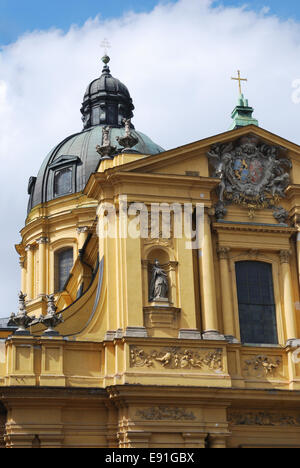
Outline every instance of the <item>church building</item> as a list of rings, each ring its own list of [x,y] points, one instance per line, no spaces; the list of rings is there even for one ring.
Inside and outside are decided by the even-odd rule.
[[[0,320],[0,447],[5,448],[300,448],[300,300],[299,293],[300,249],[300,146],[260,127],[241,88],[229,131],[166,151],[133,126],[134,105],[127,87],[111,75],[108,56],[104,55],[102,74],[87,86],[81,109],[83,130],[65,138],[46,157],[37,175],[30,178],[28,186],[28,214],[16,250],[20,258],[21,278],[18,310],[8,319]]]

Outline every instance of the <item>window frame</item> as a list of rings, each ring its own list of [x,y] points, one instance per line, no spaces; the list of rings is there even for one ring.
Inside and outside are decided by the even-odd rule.
[[[60,254],[66,251],[72,251],[73,258],[72,265],[70,271],[71,272],[72,269],[74,265],[75,254],[73,245],[67,245],[59,248],[54,251],[54,258],[53,256],[54,264],[54,279],[53,277],[54,285],[54,293],[57,294],[61,293],[64,289],[64,286],[61,289],[59,286],[60,282],[59,271],[59,263],[58,259]],[[64,284],[65,285],[70,277],[70,272],[68,276],[66,279]]]
[[[72,165],[67,165],[59,168],[54,171],[53,180],[53,198],[58,198],[69,195],[73,193],[74,193],[74,186],[75,188],[74,181],[74,166]],[[64,171],[68,170],[68,168],[71,172],[70,190],[65,192],[59,193],[56,192],[56,177]]]
[[[280,285],[280,265],[278,256],[270,254],[268,257],[259,252],[254,258],[251,253],[241,253],[230,258],[230,269],[232,289],[233,299],[234,318],[235,322],[236,336],[241,343],[241,332],[239,316],[239,309],[237,288],[235,263],[242,261],[253,261],[267,263],[271,264],[272,268],[272,272],[273,286],[275,309],[277,328],[278,344],[256,343],[243,343],[243,345],[272,347],[284,346],[285,342],[284,331],[284,321],[282,303],[282,297]]]
[[[49,167],[49,179],[50,195],[52,199],[55,199],[71,195],[77,192],[77,183],[76,185],[77,177],[77,166],[81,161],[78,156],[72,156],[66,155],[62,156],[55,160],[53,162]],[[56,174],[60,171],[68,168],[72,168],[72,187],[70,192],[63,194],[55,194],[55,178]]]

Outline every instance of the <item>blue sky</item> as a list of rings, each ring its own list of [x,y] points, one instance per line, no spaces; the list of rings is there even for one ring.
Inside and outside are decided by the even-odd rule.
[[[54,27],[66,30],[73,24],[81,25],[90,17],[94,17],[100,14],[103,19],[122,16],[123,13],[129,10],[137,12],[149,11],[155,7],[159,2],[158,0],[57,0],[46,0],[42,1],[38,0],[0,0],[0,43],[5,44],[12,42],[20,35],[25,32],[37,29],[47,29]]]
[[[129,10],[137,12],[147,12],[151,10],[159,3],[173,3],[177,1],[175,0],[138,0],[53,0],[49,1],[27,0],[0,0],[0,44],[3,45],[14,41],[23,33],[37,29],[47,29],[54,27],[67,31],[72,24],[76,24],[80,26],[90,17],[94,17],[99,14],[104,19],[122,16],[123,13]],[[290,0],[286,1],[280,0],[216,0],[215,5],[222,4],[226,6],[239,6],[248,4],[251,9],[259,10],[265,7],[270,7],[270,13],[278,15],[283,19],[291,18],[300,20],[300,4],[299,0]]]
[[[265,7],[270,7],[270,14],[274,14],[284,19],[289,19],[300,20],[300,4],[299,0],[223,0],[216,2],[227,6],[237,6],[248,5],[249,9],[253,9],[258,11]]]

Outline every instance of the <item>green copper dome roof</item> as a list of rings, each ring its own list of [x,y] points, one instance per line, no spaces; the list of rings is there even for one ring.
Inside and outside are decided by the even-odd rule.
[[[83,191],[91,174],[96,171],[101,161],[101,156],[97,150],[101,145],[105,144],[104,135],[109,133],[109,143],[113,149],[110,157],[122,152],[130,152],[148,155],[162,153],[163,149],[144,134],[135,130],[131,122],[134,107],[127,87],[111,75],[108,66],[109,57],[105,56],[102,60],[105,64],[100,77],[92,81],[85,93],[81,110],[84,127],[83,131],[70,136],[57,145],[48,155],[42,165],[37,177],[31,177],[28,186],[29,201],[28,212],[35,206],[66,195]],[[133,141],[129,148],[125,148],[123,142]],[[105,151],[107,146],[103,146]]]
[[[32,177],[29,181],[28,192],[30,196],[28,211],[39,204],[58,198],[54,188],[55,182],[55,174],[60,170],[66,168],[72,168],[73,173],[72,186],[71,190],[64,195],[83,191],[91,174],[96,171],[101,161],[101,157],[96,150],[96,145],[101,145],[102,137],[102,130],[103,126],[98,125],[76,134],[68,137],[59,144],[48,154],[41,167],[37,177]],[[149,137],[142,133],[132,129],[131,133],[139,141],[132,149],[134,153],[138,153],[148,155],[161,153],[165,150],[152,141]],[[116,147],[116,154],[121,153],[124,148],[120,147],[117,138],[124,136],[124,128],[110,128],[110,136],[111,144]]]

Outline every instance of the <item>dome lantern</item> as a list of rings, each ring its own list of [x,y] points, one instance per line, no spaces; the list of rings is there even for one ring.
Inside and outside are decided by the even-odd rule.
[[[106,125],[114,127],[123,127],[123,119],[132,119],[134,106],[127,87],[117,79],[112,76],[108,65],[110,58],[106,53],[102,59],[104,65],[101,76],[91,82],[86,91],[81,108],[82,119],[85,129],[98,125]]]

